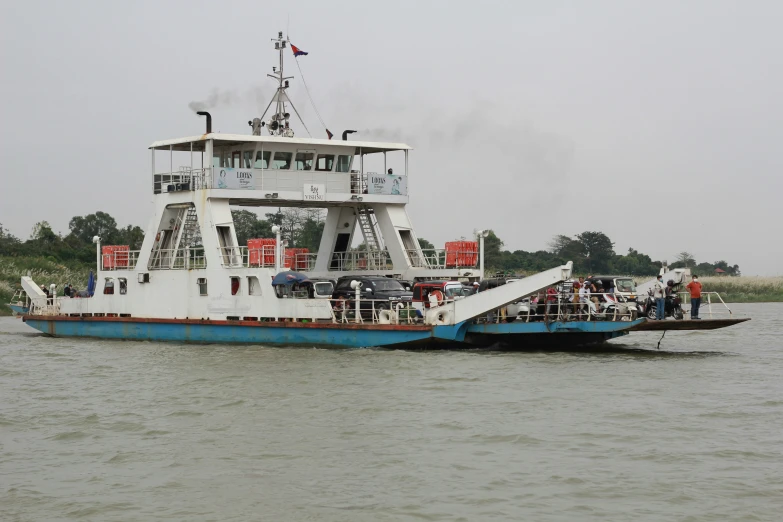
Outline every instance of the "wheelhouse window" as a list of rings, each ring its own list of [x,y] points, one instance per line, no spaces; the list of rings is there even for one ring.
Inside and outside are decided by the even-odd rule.
[[[240,278],[238,277],[230,277],[231,291],[231,295],[238,295],[240,290]]]
[[[312,170],[313,166],[314,158],[315,154],[311,152],[297,152],[295,162],[296,170],[302,170],[307,171]]]
[[[199,295],[202,296],[207,296],[207,279],[205,278],[198,278],[197,280],[197,284],[199,288]]]
[[[317,157],[316,167],[315,171],[332,171],[333,169],[335,156],[326,154],[319,154]]]
[[[115,293],[114,290],[114,282],[113,278],[108,278],[108,276],[105,280],[104,287],[104,292],[103,290],[104,295],[112,295]]]
[[[250,151],[244,151],[243,154],[243,163],[242,167],[245,168],[252,168],[253,164],[253,152],[252,150]]]
[[[351,164],[352,156],[348,155],[339,155],[338,158],[336,172],[350,172],[350,168]]]
[[[271,151],[257,151],[255,161],[253,168],[260,169],[268,169],[271,156]]]
[[[125,278],[118,278],[119,284],[119,294],[122,295],[126,295],[127,293],[127,279]]]
[[[287,152],[283,152],[279,151],[275,152],[274,159],[272,165],[272,169],[285,170],[290,170],[292,158],[294,153]]]

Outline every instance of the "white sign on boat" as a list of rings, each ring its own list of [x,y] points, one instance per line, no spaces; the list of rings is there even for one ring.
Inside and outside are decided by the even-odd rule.
[[[368,173],[368,193],[376,195],[407,195],[407,177],[399,175],[389,174],[384,174]]]
[[[325,194],[326,190],[325,185],[321,184],[303,184],[303,201],[325,201]]]
[[[238,169],[225,167],[225,168],[214,169],[215,175],[214,186],[220,189],[255,189],[254,174],[252,169]]]

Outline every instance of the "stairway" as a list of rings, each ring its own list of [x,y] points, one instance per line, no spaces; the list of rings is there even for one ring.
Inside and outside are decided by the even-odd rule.
[[[369,252],[377,252],[383,250],[383,246],[380,234],[377,227],[377,221],[375,218],[374,211],[366,205],[359,205],[357,208],[357,216],[360,228],[366,245]]]
[[[179,244],[180,248],[185,247],[193,247],[201,245],[201,232],[195,207],[190,207],[187,211],[182,227],[182,232]]]

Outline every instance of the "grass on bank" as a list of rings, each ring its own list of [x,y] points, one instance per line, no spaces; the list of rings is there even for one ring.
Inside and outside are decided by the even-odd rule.
[[[11,315],[11,310],[6,305],[10,300],[17,289],[21,288],[20,280],[23,275],[30,275],[37,284],[48,286],[53,283],[57,285],[58,294],[62,294],[63,286],[68,283],[81,290],[86,288],[91,266],[87,266],[76,263],[66,264],[40,257],[0,257],[0,315]]]
[[[706,292],[718,292],[724,301],[734,303],[770,302],[783,302],[783,276],[769,277],[741,276],[737,277],[721,276],[709,276],[698,278],[702,284],[702,290]]]

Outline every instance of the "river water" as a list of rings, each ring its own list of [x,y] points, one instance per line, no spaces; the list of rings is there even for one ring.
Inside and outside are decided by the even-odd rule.
[[[276,520],[533,520],[540,521],[603,520],[781,520],[783,501],[783,304],[734,305],[735,312],[753,316],[753,321],[720,331],[667,333],[658,352],[659,333],[637,333],[600,351],[549,353],[417,352],[364,349],[338,350],[219,346],[53,339],[37,334],[18,320],[0,317],[0,520],[217,521]]]

